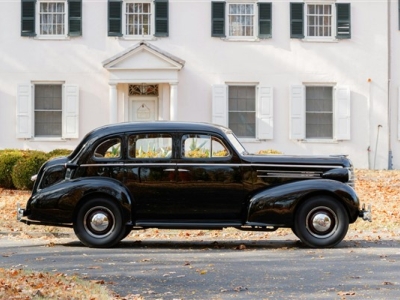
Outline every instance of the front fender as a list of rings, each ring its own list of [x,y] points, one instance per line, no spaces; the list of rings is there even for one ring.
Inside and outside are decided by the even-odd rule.
[[[348,212],[350,224],[357,219],[359,211],[359,200],[354,190],[347,185],[337,181],[326,179],[315,179],[311,180],[298,181],[277,186],[260,191],[250,198],[248,210],[247,223],[261,223],[273,225],[288,226],[292,226],[295,212],[298,205],[312,196],[319,195],[328,195],[332,196],[342,203]]]
[[[108,196],[119,202],[123,210],[124,215],[126,218],[127,222],[131,221],[131,209],[133,200],[128,191],[119,181],[109,178],[95,177],[97,178],[86,178],[71,180],[65,180],[58,183],[47,188],[40,190],[29,199],[27,207],[28,214],[28,218],[32,220],[44,221],[62,223],[73,223],[74,212],[82,199],[87,199],[93,196],[99,195]]]

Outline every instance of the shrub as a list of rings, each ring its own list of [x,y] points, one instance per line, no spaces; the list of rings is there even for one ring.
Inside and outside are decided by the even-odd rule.
[[[14,186],[18,189],[32,189],[33,185],[31,178],[33,175],[37,174],[42,164],[48,160],[48,156],[46,153],[39,151],[27,151],[23,157],[14,165],[12,173],[12,179]]]
[[[2,150],[0,153],[0,187],[7,188],[5,189],[10,189],[15,188],[12,178],[12,171],[14,166],[23,155],[24,154],[20,151],[16,150]]]
[[[64,156],[67,156],[71,154],[72,152],[72,150],[64,149],[56,149],[51,151],[47,154],[49,159],[52,158]]]
[[[283,153],[277,150],[271,149],[267,149],[265,150],[261,150],[257,152],[257,154],[264,155],[274,155],[281,154]]]

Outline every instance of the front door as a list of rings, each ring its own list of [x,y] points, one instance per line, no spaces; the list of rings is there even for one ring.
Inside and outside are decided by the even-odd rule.
[[[145,122],[154,121],[158,119],[157,114],[157,97],[140,96],[136,97],[129,97],[129,111],[130,111],[129,115],[130,121],[139,122]]]

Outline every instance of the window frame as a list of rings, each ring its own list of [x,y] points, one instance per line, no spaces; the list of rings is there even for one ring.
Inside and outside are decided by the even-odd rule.
[[[36,5],[36,11],[35,16],[36,20],[35,25],[36,38],[39,39],[64,39],[68,38],[69,28],[69,2],[66,0],[37,0]],[[64,5],[64,17],[63,15],[64,23],[64,33],[62,34],[41,34],[41,29],[42,25],[41,20],[41,13],[40,8],[42,3],[63,3]]]
[[[224,14],[225,22],[225,31],[226,35],[225,39],[227,40],[234,41],[255,41],[259,39],[259,10],[257,4],[257,0],[248,0],[236,1],[230,0],[232,1],[226,1],[225,6],[225,16]],[[230,12],[229,14],[230,9],[230,5],[252,5],[253,7],[253,34],[248,36],[240,36],[230,35]],[[240,24],[241,28],[244,25]]]
[[[139,39],[144,40],[153,39],[155,32],[155,8],[154,1],[148,0],[124,0],[122,6],[122,16],[121,20],[122,24],[121,23],[122,36],[126,39]],[[150,6],[150,30],[149,34],[143,35],[127,34],[127,4],[136,4],[134,3],[143,4],[149,4]]]
[[[255,39],[257,38],[258,26],[258,11],[257,7],[256,2],[252,3],[244,2],[227,2],[226,5],[227,7],[225,11],[226,14],[225,17],[227,21],[226,24],[227,39],[233,39],[242,40]],[[242,14],[237,15],[240,19],[244,18],[249,17],[252,19],[252,35],[232,35],[230,34],[231,30],[231,16],[236,16],[235,14],[231,14],[230,11],[230,7],[234,5],[238,6],[243,5],[251,5],[253,10],[253,14],[252,15]],[[241,21],[239,25],[241,31],[246,24],[243,24]]]
[[[305,1],[304,10],[304,26],[303,30],[304,34],[304,40],[307,41],[337,41],[336,34],[337,15],[335,1],[328,1],[324,2],[320,1]],[[311,5],[329,5],[331,8],[331,23],[330,21],[331,32],[329,36],[312,36],[308,35],[309,20],[308,7]]]

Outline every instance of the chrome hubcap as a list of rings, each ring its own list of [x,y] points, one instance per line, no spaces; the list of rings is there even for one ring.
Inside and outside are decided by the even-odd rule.
[[[316,207],[308,213],[306,220],[306,227],[310,234],[317,238],[326,238],[332,236],[335,232],[338,226],[338,220],[337,216],[333,210],[327,207]]]
[[[102,213],[98,213],[94,215],[93,216],[90,222],[92,224],[90,224],[93,229],[97,231],[102,231],[108,227],[109,223],[107,215]]]
[[[106,237],[112,233],[115,227],[115,219],[113,213],[109,209],[105,207],[100,206],[98,207],[94,207],[87,211],[84,217],[84,227],[88,234],[96,238],[102,238]]]
[[[332,222],[329,216],[323,213],[318,213],[318,214],[314,216],[313,221],[312,219],[313,226],[316,230],[322,232],[326,232],[330,227],[332,223]]]

